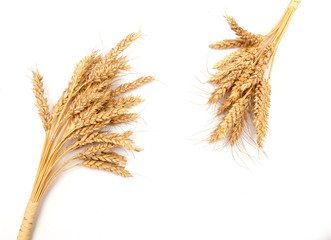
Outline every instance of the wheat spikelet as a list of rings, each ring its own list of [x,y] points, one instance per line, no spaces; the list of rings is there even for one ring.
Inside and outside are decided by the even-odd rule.
[[[42,79],[38,71],[33,72],[33,91],[37,99],[37,106],[46,133],[46,137],[35,181],[26,212],[18,237],[19,240],[29,240],[34,218],[40,201],[49,187],[60,175],[74,167],[83,166],[90,168],[104,170],[125,177],[133,176],[125,168],[127,161],[124,157],[113,151],[116,147],[139,152],[142,148],[137,147],[130,137],[133,132],[129,131],[121,133],[110,132],[114,125],[130,122],[138,118],[139,114],[128,112],[144,100],[139,96],[122,95],[129,91],[137,88],[153,80],[153,77],[142,77],[132,82],[123,84],[118,87],[114,87],[114,82],[121,80],[119,74],[130,69],[126,57],[121,55],[128,46],[139,37],[141,33],[134,33],[129,35],[105,55],[101,55],[95,51],[81,60],[76,66],[72,77],[66,89],[54,107],[51,116],[49,111],[43,88]],[[63,163],[62,159],[68,154],[76,150],[80,152]]]
[[[264,140],[268,132],[268,113],[270,105],[270,97],[271,89],[269,81],[272,67],[276,51],[292,17],[300,1],[298,0],[291,0],[290,4],[282,18],[270,32],[266,35],[252,34],[238,25],[234,18],[225,15],[225,17],[230,27],[238,37],[235,39],[229,39],[210,44],[209,47],[213,49],[226,49],[239,48],[238,50],[228,55],[222,60],[215,64],[213,68],[218,71],[210,77],[207,82],[215,85],[215,89],[211,94],[208,103],[213,104],[220,103],[217,111],[217,115],[223,116],[221,121],[211,135],[209,141],[211,143],[223,138],[227,138],[227,142],[232,146],[242,142],[241,138],[248,124],[249,116],[253,116],[253,123],[256,133],[256,142],[259,148],[262,148]],[[270,67],[268,76],[267,71]]]

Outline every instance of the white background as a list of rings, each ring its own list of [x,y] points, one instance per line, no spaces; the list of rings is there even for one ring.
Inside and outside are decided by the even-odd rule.
[[[229,150],[207,145],[204,140],[213,126],[214,112],[205,105],[211,87],[200,83],[207,80],[213,64],[227,53],[208,49],[208,44],[222,39],[234,37],[224,18],[225,13],[235,17],[242,26],[255,33],[265,34],[274,26],[286,9],[289,0],[253,0],[155,1],[141,0],[99,1],[0,1],[0,107],[1,111],[0,124],[0,239],[15,239],[17,234],[32,187],[44,138],[43,128],[34,103],[30,70],[37,68],[44,77],[48,100],[52,106],[64,90],[76,64],[82,57],[97,49],[109,50],[129,33],[141,30],[144,36],[127,50],[133,68],[127,79],[131,80],[140,75],[154,75],[159,80],[135,91],[146,99],[139,111],[143,118],[131,127],[138,132],[133,136],[137,144],[146,150],[140,153],[127,155],[129,162],[128,169],[136,176],[131,179],[124,179],[108,173],[84,168],[76,168],[61,177],[46,194],[40,210],[33,236],[34,240],[71,239],[107,239],[126,240],[130,239],[159,240],[167,239],[252,240],[331,240],[331,227],[330,86],[330,1],[313,1],[303,0],[294,16],[277,54],[271,80],[273,89],[270,122],[270,131],[265,149],[269,156],[251,159],[243,157],[248,169],[241,166],[234,160]]]

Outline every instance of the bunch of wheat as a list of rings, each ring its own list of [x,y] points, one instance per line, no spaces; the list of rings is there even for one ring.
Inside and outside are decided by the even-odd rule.
[[[218,70],[217,74],[212,75],[208,82],[217,86],[209,99],[209,104],[222,103],[218,109],[217,114],[223,116],[222,121],[219,123],[209,139],[210,143],[214,142],[224,137],[233,148],[242,138],[247,128],[249,119],[252,118],[256,134],[256,141],[260,149],[263,147],[263,143],[268,131],[268,112],[270,105],[270,100],[271,88],[269,80],[274,58],[279,44],[290,22],[293,15],[301,0],[292,0],[282,18],[270,32],[266,36],[252,34],[240,27],[232,17],[225,17],[231,28],[238,37],[236,39],[226,40],[212,44],[209,47],[213,49],[225,49],[240,48],[240,49],[228,55],[221,61],[215,64],[214,69]]]
[[[130,83],[126,83],[114,88],[114,81],[118,80],[118,74],[130,69],[125,56],[120,55],[133,41],[140,37],[139,32],[129,35],[104,56],[100,55],[96,51],[82,59],[77,65],[68,86],[50,113],[46,98],[44,97],[43,78],[37,71],[33,73],[33,90],[37,100],[36,104],[45,130],[46,136],[35,181],[31,195],[18,236],[19,240],[29,240],[31,231],[40,200],[52,182],[63,173],[77,166],[85,166],[89,168],[104,170],[125,177],[131,177],[130,173],[125,169],[126,161],[125,157],[115,153],[113,149],[121,147],[134,151],[143,150],[134,145],[130,137],[132,131],[126,131],[121,134],[109,132],[105,127],[133,121],[139,116],[134,113],[129,113],[129,109],[143,101],[140,97],[123,96],[123,94],[153,80],[153,77],[142,77]],[[64,156],[73,151],[78,149],[82,150],[64,163],[60,161]]]

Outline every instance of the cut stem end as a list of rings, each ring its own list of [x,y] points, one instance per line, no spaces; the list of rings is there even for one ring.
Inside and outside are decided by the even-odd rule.
[[[37,214],[38,206],[39,206],[39,202],[35,202],[29,201],[29,203],[28,203],[25,211],[24,216],[20,229],[17,239],[18,240],[30,240],[32,230],[34,221]]]

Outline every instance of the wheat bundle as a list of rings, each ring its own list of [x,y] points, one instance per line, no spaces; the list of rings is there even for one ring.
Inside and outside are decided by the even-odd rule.
[[[226,49],[239,48],[238,50],[228,55],[222,60],[215,64],[213,68],[219,70],[207,81],[216,86],[210,97],[208,103],[211,104],[221,103],[217,112],[217,116],[222,116],[222,120],[217,126],[210,137],[209,142],[212,143],[220,139],[227,139],[226,143],[233,147],[241,144],[245,133],[249,132],[248,128],[250,119],[252,119],[256,135],[256,142],[259,148],[263,147],[264,140],[268,132],[268,119],[270,103],[271,86],[269,81],[275,55],[280,42],[301,0],[292,0],[289,5],[285,13],[280,20],[270,32],[266,36],[253,34],[241,28],[233,18],[228,16],[225,17],[230,27],[238,37],[208,45],[213,49]],[[248,136],[252,139],[252,136]]]
[[[130,108],[143,101],[140,97],[124,96],[123,94],[153,80],[153,77],[142,77],[130,83],[125,83],[116,87],[113,83],[119,79],[119,74],[130,69],[126,57],[121,53],[134,41],[141,36],[138,32],[129,35],[116,46],[103,56],[95,51],[81,60],[77,65],[68,86],[50,113],[47,100],[44,95],[43,78],[38,71],[33,72],[33,91],[38,102],[36,102],[46,135],[38,170],[32,191],[18,236],[17,240],[26,240],[30,239],[32,228],[37,211],[39,203],[48,188],[53,181],[63,173],[77,166],[83,166],[94,169],[104,170],[125,177],[131,177],[130,172],[125,169],[126,159],[113,150],[120,147],[133,151],[143,150],[136,146],[130,138],[132,131],[127,131],[120,134],[111,132],[112,126],[133,121],[138,118],[138,114],[129,112]],[[76,150],[81,150],[67,161],[61,161],[63,157]]]

